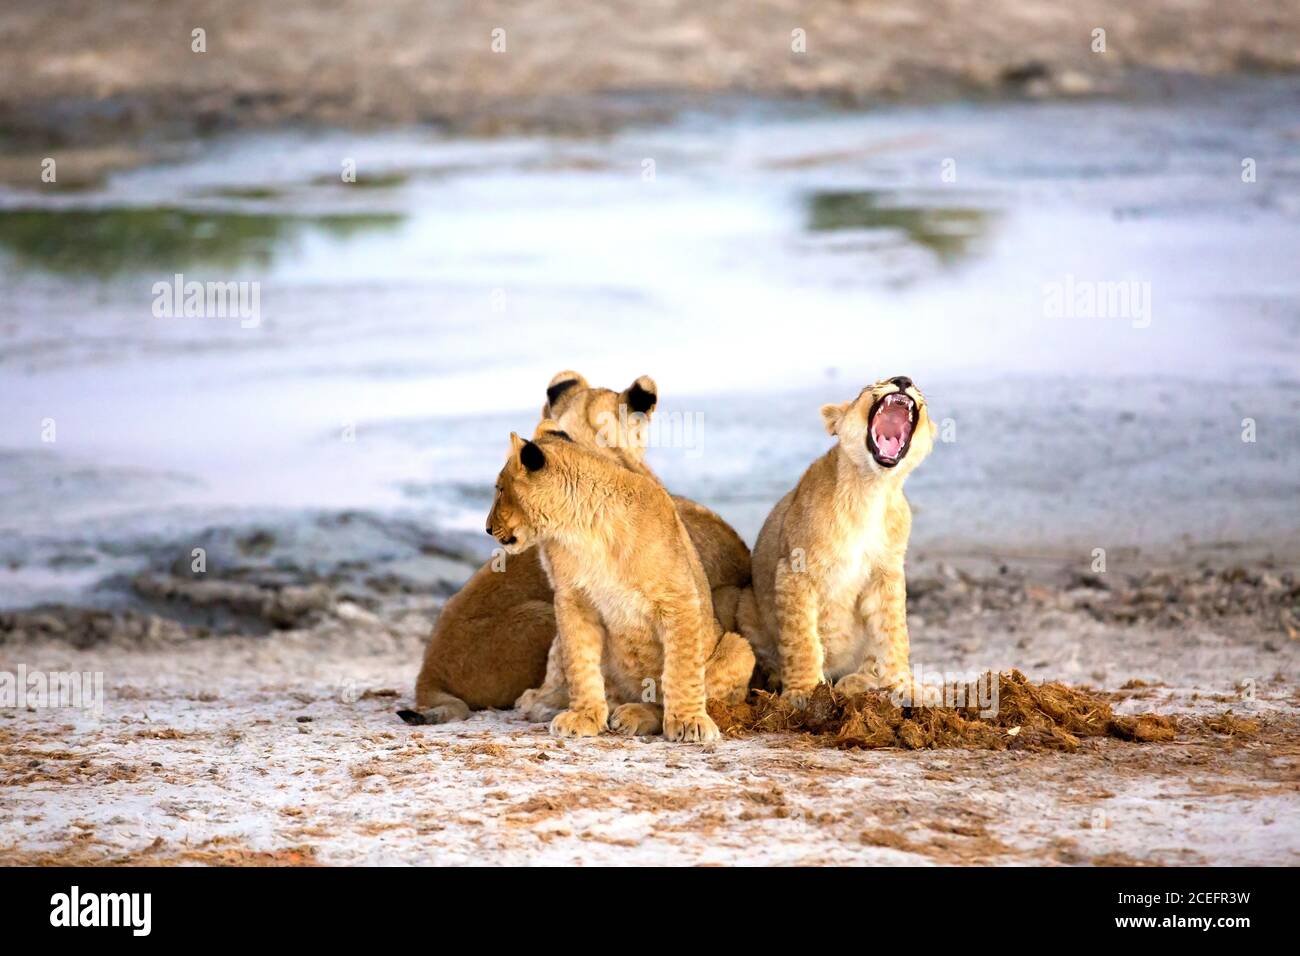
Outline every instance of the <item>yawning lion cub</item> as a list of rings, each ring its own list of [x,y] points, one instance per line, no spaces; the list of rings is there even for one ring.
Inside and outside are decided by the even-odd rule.
[[[908,377],[895,377],[864,389],[855,400],[821,408],[826,429],[838,443],[809,467],[794,490],[781,499],[766,520],[753,553],[753,587],[743,595],[737,615],[742,633],[748,638],[766,671],[781,682],[784,697],[801,706],[819,683],[830,679],[838,690],[851,695],[871,688],[904,689],[908,680],[908,646],[904,560],[911,524],[911,511],[901,489],[905,478],[932,449],[935,427],[927,412],[925,400]]]

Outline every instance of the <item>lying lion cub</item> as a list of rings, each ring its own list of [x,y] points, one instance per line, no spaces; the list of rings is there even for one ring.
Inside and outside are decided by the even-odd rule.
[[[631,471],[579,445],[552,420],[544,420],[530,442],[512,433],[510,455],[500,474],[488,523],[489,530],[508,552],[517,553],[535,544],[553,588],[560,657],[568,690],[568,707],[551,720],[550,731],[557,736],[594,736],[607,727],[626,736],[662,732],[671,740],[711,741],[720,733],[704,707],[710,689],[725,697],[745,693],[754,663],[752,651],[738,634],[724,634],[714,615],[708,580],[672,499],[655,479]],[[712,659],[715,680],[725,672],[732,686],[709,688],[705,669]],[[732,667],[739,655],[744,666]]]
[[[855,694],[871,688],[902,689],[908,683],[908,641],[904,560],[912,516],[902,490],[904,479],[932,449],[935,426],[928,416],[924,398],[908,377],[896,377],[864,389],[854,401],[824,406],[821,411],[826,429],[838,443],[809,467],[793,491],[780,500],[766,520],[753,553],[753,588],[742,597],[738,614],[741,629],[769,673],[781,682],[783,696],[802,707],[817,684],[830,679],[840,693]]]

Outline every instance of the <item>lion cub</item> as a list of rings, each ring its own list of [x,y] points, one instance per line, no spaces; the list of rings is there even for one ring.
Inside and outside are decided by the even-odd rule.
[[[549,728],[556,736],[593,736],[607,727],[627,736],[663,732],[670,740],[712,741],[720,732],[706,711],[706,668],[711,658],[733,657],[741,646],[749,667],[734,669],[730,679],[744,692],[754,665],[753,652],[739,635],[723,633],[714,616],[708,580],[671,497],[655,479],[636,473],[578,445],[551,420],[544,420],[530,442],[512,433],[510,455],[499,476],[487,527],[508,552],[517,553],[535,544],[554,591],[560,658],[568,690],[568,708],[554,717]]]
[[[769,673],[781,682],[783,696],[802,707],[817,684],[830,679],[840,693],[855,694],[873,688],[903,689],[908,683],[908,643],[904,562],[912,515],[902,492],[903,480],[931,451],[935,429],[921,394],[907,377],[895,377],[866,388],[852,401],[824,406],[820,411],[827,431],[838,439],[836,445],[810,466],[794,489],[780,500],[766,520],[753,553],[753,589],[742,597],[738,614],[741,629]]]
[[[437,723],[467,718],[471,709],[519,707],[530,718],[543,723],[568,704],[559,657],[552,589],[536,552],[530,549],[500,566],[495,559],[484,564],[444,606],[433,627],[416,683],[416,718]],[[658,389],[652,377],[642,375],[621,392],[591,385],[580,373],[565,370],[551,379],[541,417],[557,420],[576,442],[631,470],[656,478],[644,461],[646,443],[644,432],[658,405]],[[750,581],[750,554],[745,542],[717,513],[688,499],[673,497],[713,589],[714,610],[725,631],[735,631],[738,600]],[[737,637],[752,667],[752,650]],[[744,667],[740,654],[733,659],[735,667]]]

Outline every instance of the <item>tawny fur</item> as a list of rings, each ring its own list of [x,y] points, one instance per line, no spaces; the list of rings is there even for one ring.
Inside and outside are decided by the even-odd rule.
[[[464,719],[472,709],[509,707],[519,702],[528,717],[546,721],[568,701],[559,661],[548,669],[547,661],[556,631],[553,593],[534,549],[482,566],[444,606],[433,629],[416,684],[416,707],[433,722]],[[644,462],[644,424],[653,414],[658,392],[653,380],[644,375],[622,392],[590,386],[578,372],[561,372],[552,379],[542,417],[555,417],[574,440],[631,470],[654,477]],[[715,611],[728,631],[736,629],[735,611],[750,577],[750,555],[741,537],[714,512],[685,498],[673,498],[714,591]],[[642,406],[644,418],[632,413],[633,405]]]
[[[786,698],[801,705],[820,682],[831,681],[839,691],[851,694],[874,688],[903,689],[908,679],[909,654],[904,563],[912,516],[902,490],[905,478],[931,450],[935,428],[919,390],[909,384],[905,393],[917,402],[917,418],[908,450],[897,466],[883,467],[867,447],[868,415],[878,398],[901,389],[889,380],[863,390],[855,400],[822,408],[823,422],[837,444],[808,468],[795,488],[773,508],[762,529],[753,553],[753,584],[742,596],[738,615],[742,633],[748,638],[773,686],[779,683]]]
[[[716,688],[731,699],[747,691],[754,654],[740,635],[725,634],[715,618],[709,581],[672,498],[654,478],[622,467],[605,456],[576,444],[554,421],[544,420],[530,443],[513,434],[510,455],[500,474],[488,527],[509,552],[537,546],[554,590],[558,637],[554,657],[563,669],[569,704],[551,720],[551,733],[560,736],[593,736],[607,728],[626,735],[662,732],[671,740],[708,741],[720,736],[705,708],[709,688],[706,675],[711,658],[718,673],[727,669],[735,685]]]

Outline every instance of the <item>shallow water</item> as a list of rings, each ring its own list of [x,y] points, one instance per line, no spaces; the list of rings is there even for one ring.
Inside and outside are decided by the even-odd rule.
[[[1260,82],[1160,103],[960,105],[854,113],[759,110],[695,115],[597,140],[523,139],[451,140],[423,132],[245,135],[197,142],[176,162],[115,175],[96,191],[0,193],[0,373],[5,413],[0,419],[1,606],[75,596],[107,574],[137,565],[137,542],[191,538],[197,528],[242,522],[294,524],[308,513],[357,509],[478,533],[510,429],[531,430],[551,374],[575,367],[594,382],[621,387],[643,372],[658,380],[666,443],[649,458],[672,488],[717,506],[751,541],[766,510],[825,446],[816,409],[886,375],[910,374],[953,433],[911,480],[919,548],[1071,553],[1295,538],[1300,492],[1300,157],[1296,83]],[[179,274],[191,282],[257,282],[257,317],[156,317],[156,286]],[[1113,315],[1088,315],[1092,291]],[[1242,182],[1243,159],[1255,160],[1256,182]],[[1255,420],[1256,442],[1241,441],[1245,418]],[[341,181],[350,160],[359,182]]]

